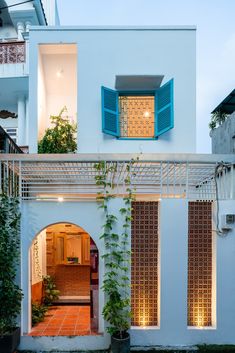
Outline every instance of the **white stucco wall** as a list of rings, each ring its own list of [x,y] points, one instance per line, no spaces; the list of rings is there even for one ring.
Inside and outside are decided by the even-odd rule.
[[[29,283],[30,269],[30,247],[35,236],[43,229],[51,224],[62,222],[73,223],[80,226],[90,235],[97,245],[99,252],[99,277],[100,281],[99,285],[102,286],[102,280],[104,272],[104,265],[101,256],[104,252],[103,243],[99,238],[103,222],[103,218],[102,211],[97,209],[96,202],[73,202],[69,203],[41,202],[25,202],[22,204],[21,245],[21,259],[22,287],[24,294],[21,322],[22,333],[28,333],[31,327],[30,320],[30,300],[31,296]],[[76,349],[82,350],[107,348],[109,345],[109,336],[105,333],[98,336],[89,336],[89,340],[85,336],[69,338],[67,337],[38,337],[22,336],[20,347],[22,349],[31,349],[46,350],[55,349],[59,350]],[[116,215],[120,207],[122,207],[122,200],[116,199],[110,201],[110,210]],[[99,312],[102,311],[104,300],[103,292],[99,290]],[[104,333],[104,321],[100,314],[99,321],[99,332]],[[120,232],[119,226],[115,229]]]
[[[38,54],[38,88],[37,92],[38,102],[39,102],[37,107],[38,109],[38,115],[37,113],[38,121],[38,132],[39,140],[42,138],[46,128],[47,119],[46,121],[47,115],[47,95],[45,81],[45,77],[43,68],[42,59],[40,52]]]
[[[208,344],[235,344],[233,324],[235,315],[234,299],[235,295],[235,228],[225,237],[220,237],[214,231],[214,258],[217,262],[214,266],[216,291],[214,300],[216,304],[213,327],[201,329],[187,327],[187,278],[188,234],[188,205],[187,200],[165,199],[160,201],[159,222],[159,253],[160,275],[159,283],[160,289],[160,308],[159,327],[141,328],[131,328],[131,346],[181,345]],[[97,244],[99,251],[99,257],[103,252],[102,242],[99,238],[102,224],[102,212],[98,210],[95,202],[52,203],[38,202],[25,202],[22,207],[22,285],[24,292],[22,324],[23,332],[28,332],[28,316],[29,300],[28,283],[29,265],[27,257],[32,240],[37,233],[50,224],[61,222],[70,222],[78,225],[88,232]],[[109,336],[105,334],[100,336],[78,337],[71,338],[65,337],[32,337],[22,336],[20,349],[36,349],[40,350],[58,349],[62,350],[75,349],[103,349],[109,346]],[[223,213],[235,213],[235,206],[234,201],[222,201],[220,206]],[[115,213],[122,204],[120,199],[110,201]],[[104,270],[103,260],[100,258],[99,276],[101,287]],[[99,313],[104,303],[103,291],[99,291]],[[100,314],[99,323],[100,331],[104,332],[104,322]]]
[[[4,39],[6,41],[10,39],[17,39],[17,33],[14,27],[15,26],[7,25],[2,26],[4,27],[0,27],[0,39]]]
[[[78,138],[79,152],[83,153],[96,152],[111,152],[115,153],[134,152],[195,152],[196,147],[195,90],[195,70],[196,66],[195,37],[195,27],[178,27],[114,28],[87,28],[69,27],[51,28],[33,27],[30,33],[30,112],[30,152],[36,151],[38,129],[37,125],[36,108],[38,104],[37,98],[38,43],[77,43],[78,57],[78,92],[77,96],[78,116]],[[101,126],[101,85],[111,88],[115,88],[115,75],[164,75],[164,83],[174,77],[174,97],[175,127],[155,140],[150,141],[142,140],[119,140],[114,137],[103,134]]]

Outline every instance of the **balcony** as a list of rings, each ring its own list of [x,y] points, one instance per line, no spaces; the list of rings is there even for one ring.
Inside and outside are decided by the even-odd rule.
[[[26,43],[23,41],[18,41],[16,42],[4,42],[0,43],[0,77],[9,77],[24,76],[28,75],[28,64],[26,58]]]

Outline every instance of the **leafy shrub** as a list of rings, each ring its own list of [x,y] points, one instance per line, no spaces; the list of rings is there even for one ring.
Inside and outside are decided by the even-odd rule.
[[[39,141],[38,148],[38,153],[44,153],[48,154],[53,153],[73,153],[77,151],[77,146],[75,134],[77,131],[77,127],[75,124],[71,124],[68,119],[68,116],[62,116],[64,112],[67,112],[67,108],[65,106],[60,112],[58,116],[50,116],[51,123],[55,127],[47,128],[44,137]]]
[[[43,301],[44,305],[45,305],[49,306],[53,304],[53,302],[59,298],[59,295],[60,291],[56,289],[56,285],[53,277],[52,277],[48,275],[43,277],[44,291],[44,297]]]
[[[34,303],[32,303],[32,326],[34,326],[38,323],[43,321],[46,313],[48,309],[44,304]]]
[[[20,218],[19,203],[18,199],[14,197],[9,197],[4,193],[0,195],[0,305],[0,336],[12,331],[16,326],[16,319],[21,310],[21,302],[23,295],[21,290],[16,283],[17,266],[19,262],[20,248]]]

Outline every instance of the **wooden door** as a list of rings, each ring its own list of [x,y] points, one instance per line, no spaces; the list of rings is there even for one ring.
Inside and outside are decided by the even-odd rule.
[[[52,232],[47,232],[46,235],[46,256],[47,270],[47,274],[50,275],[54,275],[55,271],[55,259],[54,242],[54,233]]]
[[[82,264],[85,265],[90,265],[90,236],[87,234],[83,234],[82,243],[82,248],[83,260]]]

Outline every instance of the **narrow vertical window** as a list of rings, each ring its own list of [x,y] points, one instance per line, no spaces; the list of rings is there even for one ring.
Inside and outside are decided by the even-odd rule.
[[[131,283],[131,301],[133,317],[132,318],[132,326],[154,326],[158,325],[158,202],[133,202],[132,207],[132,235],[131,246],[132,250]]]
[[[201,327],[212,326],[212,206],[211,202],[189,202],[189,224],[188,247],[188,326],[194,326]]]

